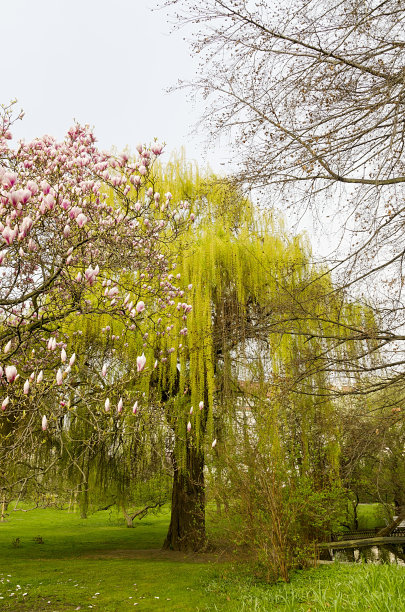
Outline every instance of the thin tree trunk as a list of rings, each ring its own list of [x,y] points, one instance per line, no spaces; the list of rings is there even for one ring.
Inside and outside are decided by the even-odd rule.
[[[3,498],[1,506],[1,516],[0,521],[3,522],[6,520],[6,514],[8,507],[8,503],[5,498]]]
[[[204,455],[202,451],[187,445],[186,469],[180,470],[176,461],[174,461],[174,472],[172,496],[171,519],[167,536],[163,545],[164,549],[183,551],[198,551],[204,548],[206,544],[205,523],[205,497],[204,474]]]
[[[122,505],[122,510],[127,524],[127,528],[133,528],[133,522],[134,518],[133,516],[128,514],[123,504]]]
[[[83,476],[81,484],[80,514],[82,519],[87,519],[88,515],[89,495],[89,482],[90,460],[87,452],[86,454],[83,467]]]

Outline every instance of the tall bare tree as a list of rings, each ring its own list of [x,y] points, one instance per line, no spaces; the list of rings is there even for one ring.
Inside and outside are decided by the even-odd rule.
[[[404,375],[404,259],[405,109],[405,4],[400,0],[298,0],[292,4],[263,0],[167,0],[163,4],[173,12],[179,25],[193,24],[193,49],[202,59],[200,72],[192,86],[206,98],[205,123],[214,135],[228,132],[241,162],[236,178],[249,187],[280,189],[285,207],[295,208],[299,215],[310,209],[334,231],[340,228],[341,248],[329,258],[328,269],[334,268],[344,300],[363,297],[374,312],[378,325],[366,326],[362,320],[350,327],[341,325],[336,343],[373,339],[370,352],[381,355],[374,363],[364,366],[353,360],[352,375],[367,374],[373,388],[400,383]],[[314,334],[303,326],[300,332],[313,339]],[[303,309],[302,320],[312,315]]]

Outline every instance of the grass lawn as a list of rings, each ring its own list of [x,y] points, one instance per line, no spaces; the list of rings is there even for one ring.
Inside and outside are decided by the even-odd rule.
[[[259,611],[285,610],[291,611],[360,611],[364,610],[398,612],[405,610],[405,568],[396,566],[348,565],[325,566],[295,573],[290,583],[270,586],[256,581],[247,568],[213,554],[187,555],[160,551],[169,519],[168,512],[146,518],[133,529],[127,529],[121,517],[113,512],[100,512],[83,521],[76,515],[54,510],[38,510],[27,513],[12,511],[9,521],[0,525],[0,611],[40,611],[93,610],[112,612],[135,610],[168,610],[206,611],[210,610]]]
[[[363,503],[359,505],[357,511],[358,515],[359,529],[373,529],[377,527],[384,527],[387,523],[387,516],[385,512],[382,504],[374,503]]]

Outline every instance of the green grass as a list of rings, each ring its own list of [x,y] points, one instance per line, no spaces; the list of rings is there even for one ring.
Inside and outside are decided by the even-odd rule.
[[[246,566],[217,562],[213,554],[195,556],[172,553],[163,554],[159,551],[168,525],[169,511],[146,518],[133,529],[126,528],[121,517],[113,512],[100,512],[83,521],[76,515],[54,510],[37,510],[29,513],[12,512],[9,521],[0,525],[0,598],[0,610],[32,612],[44,611],[59,612],[70,610],[94,610],[109,612],[135,610],[236,611],[283,611],[319,610],[360,611],[364,610],[398,612],[405,610],[405,568],[393,566],[372,566],[332,565],[295,573],[290,584],[279,583],[271,586],[258,582]]]
[[[359,505],[357,510],[358,516],[359,530],[372,529],[386,526],[386,521],[388,517],[383,505],[378,503],[371,503],[369,504],[363,503]]]
[[[225,595],[238,602],[233,609],[243,611],[267,612],[277,610],[292,612],[304,611],[319,612],[323,611],[356,612],[370,611],[375,612],[403,612],[405,608],[405,568],[397,566],[357,565],[345,565],[334,564],[293,573],[290,584],[281,583],[271,586],[255,582],[250,575],[243,576],[242,572],[236,575],[225,569],[205,587],[219,598]]]

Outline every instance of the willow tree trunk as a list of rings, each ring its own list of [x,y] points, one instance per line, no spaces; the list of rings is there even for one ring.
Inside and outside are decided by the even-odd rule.
[[[205,524],[205,496],[204,473],[204,455],[202,450],[187,446],[186,453],[186,468],[180,469],[175,458],[174,461],[174,472],[172,496],[171,519],[167,536],[162,548],[180,551],[198,551],[204,548],[206,543]]]

